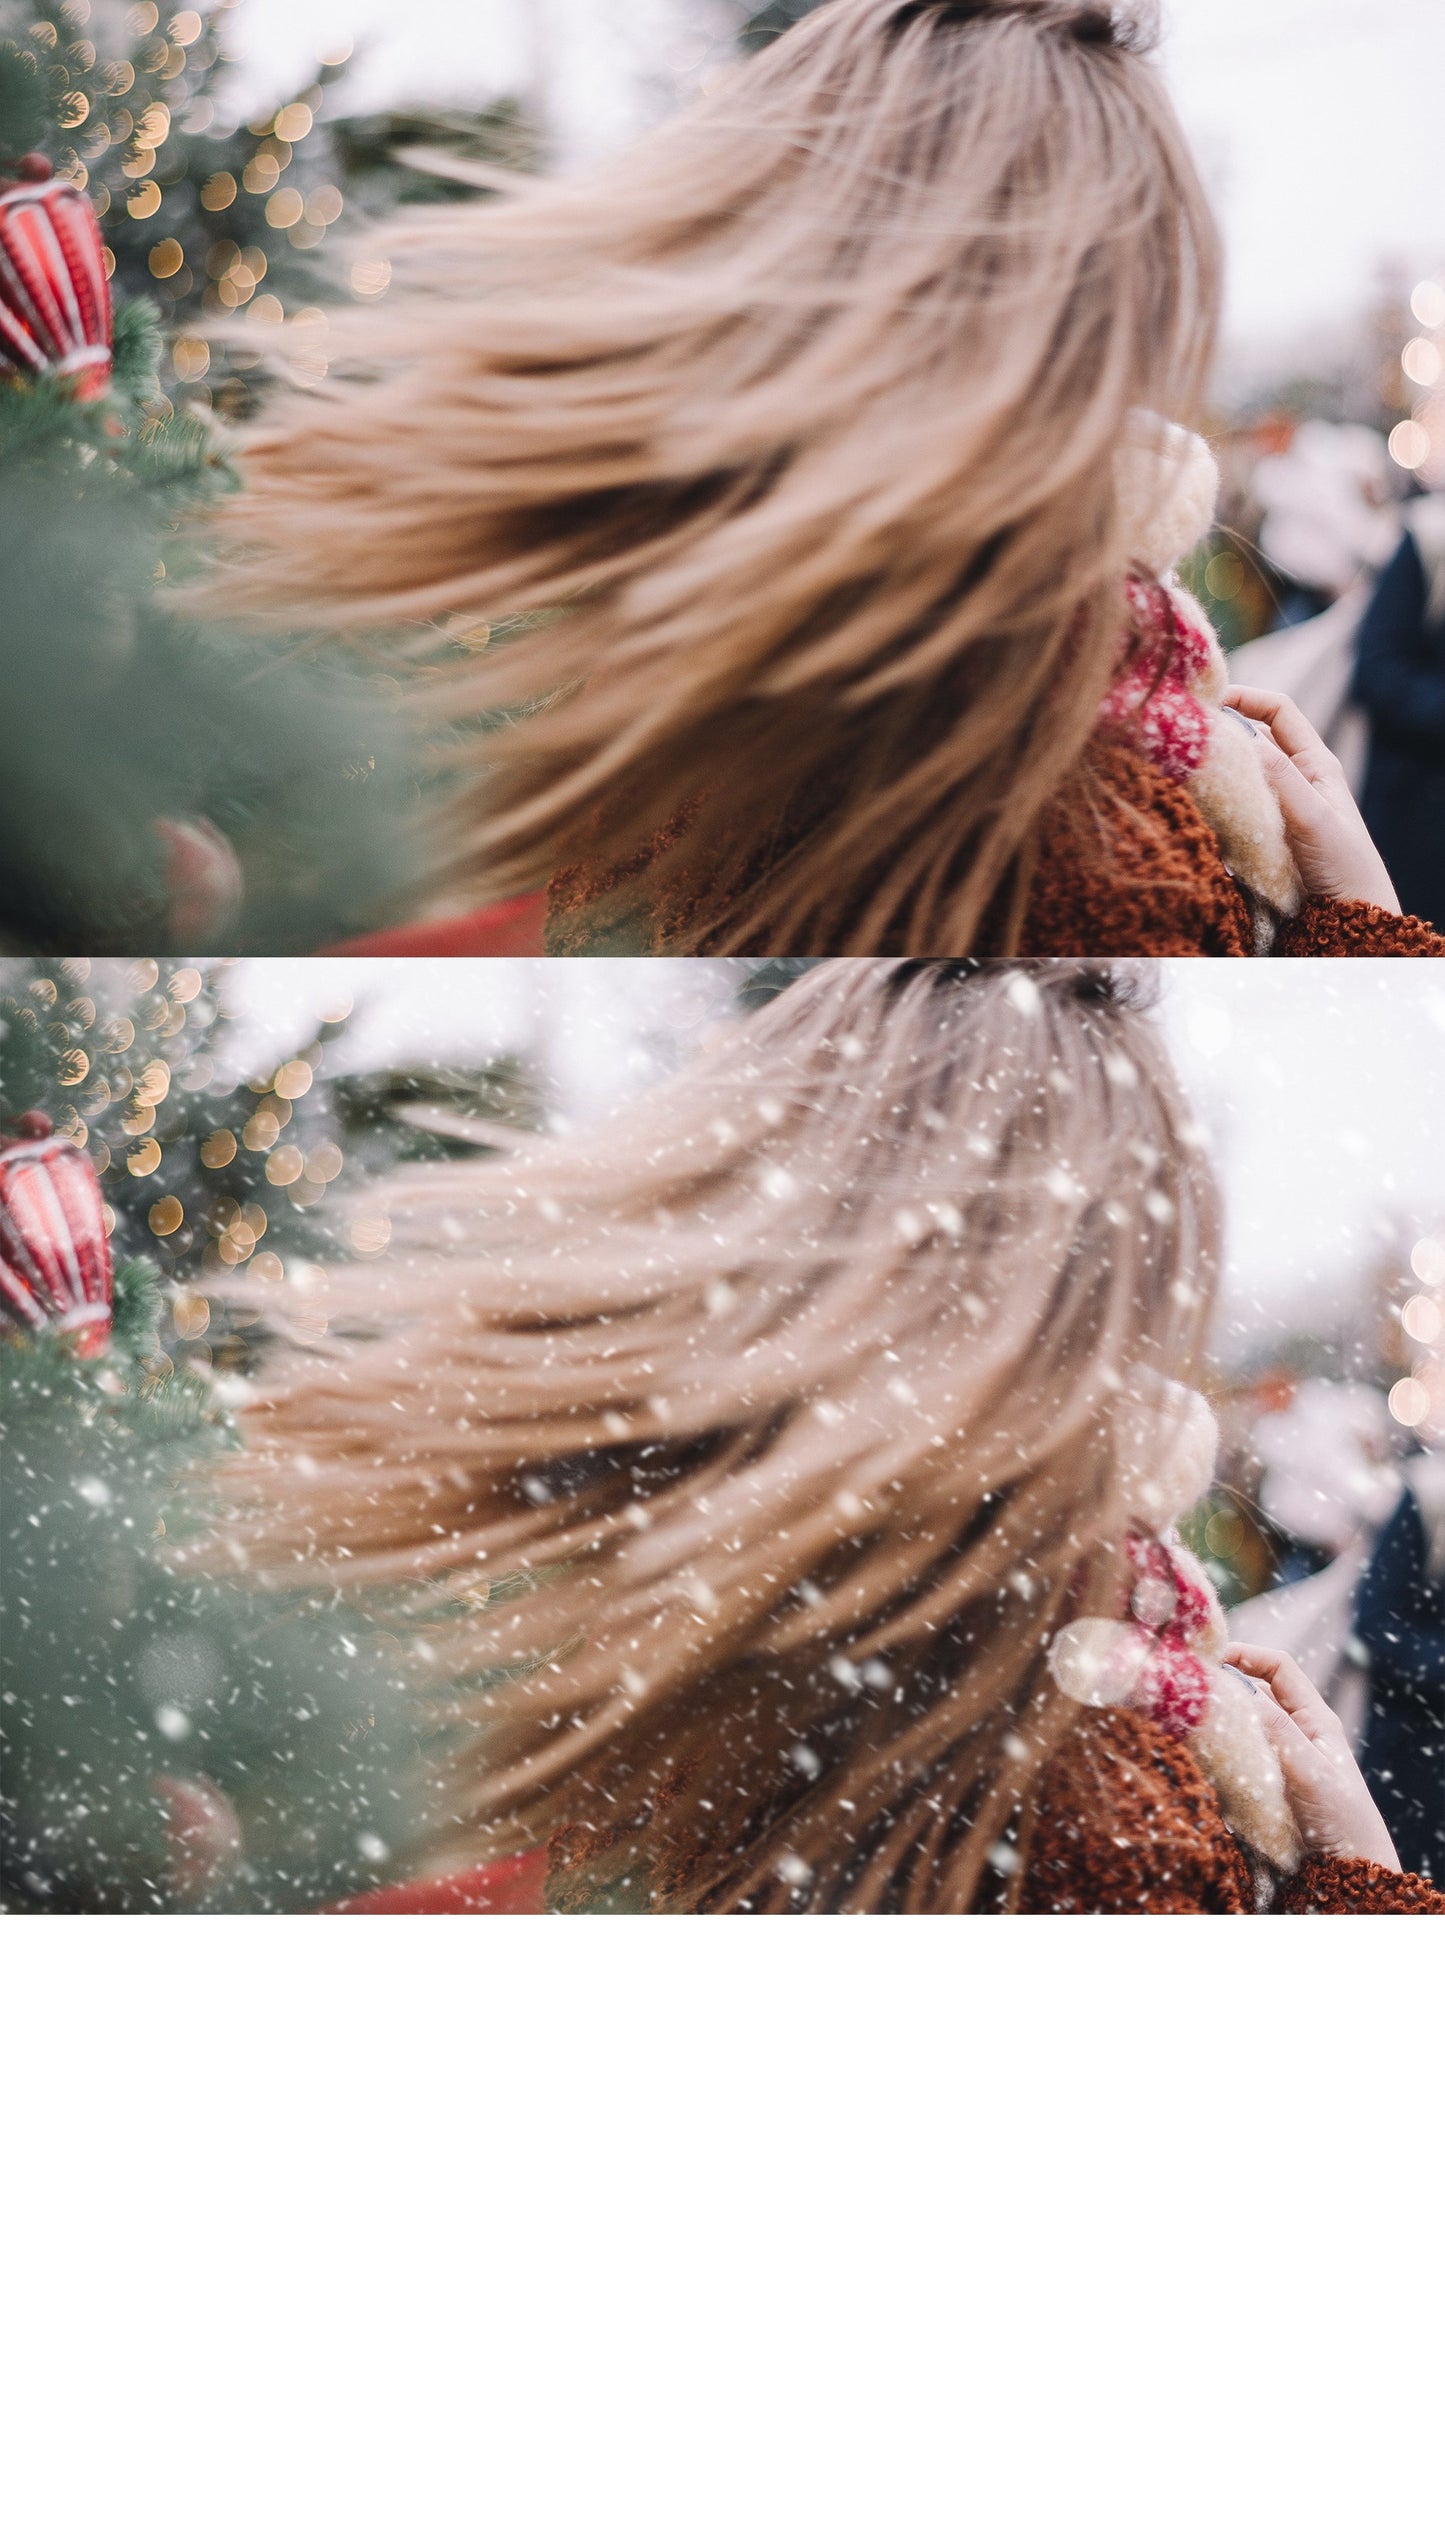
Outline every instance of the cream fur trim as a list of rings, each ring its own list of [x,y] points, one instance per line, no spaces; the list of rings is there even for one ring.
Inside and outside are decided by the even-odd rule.
[[[1216,1662],[1210,1666],[1210,1700],[1202,1723],[1188,1738],[1187,1745],[1216,1791],[1227,1823],[1239,1838],[1257,1852],[1284,1878],[1292,1877],[1301,1866],[1305,1854],[1290,1809],[1280,1763],[1260,1715],[1259,1698],[1239,1671]]]
[[[1139,1430],[1128,1445],[1131,1461],[1141,1470],[1131,1489],[1130,1512],[1139,1525],[1156,1533],[1173,1526],[1199,1502],[1213,1481],[1219,1446],[1219,1422],[1201,1393],[1159,1377],[1152,1390],[1143,1396]]]
[[[1131,562],[1152,577],[1163,581],[1209,532],[1219,504],[1220,468],[1207,444],[1200,438],[1151,415],[1135,415],[1131,436],[1118,461],[1119,494]]]
[[[1177,1572],[1197,1588],[1206,1617],[1187,1645],[1209,1677],[1209,1699],[1202,1720],[1184,1741],[1217,1793],[1225,1820],[1235,1834],[1285,1878],[1299,1869],[1304,1856],[1290,1809],[1281,1768],[1261,1715],[1260,1693],[1223,1659],[1230,1642],[1228,1621],[1206,1571],[1173,1532],[1173,1525],[1201,1499],[1213,1478],[1219,1439],[1217,1420],[1202,1395],[1163,1381],[1141,1400],[1140,1422],[1125,1444],[1150,1471],[1132,1487],[1135,1513],[1164,1543]],[[1056,1684],[1070,1700],[1093,1709],[1128,1708],[1144,1700],[1148,1666],[1160,1639],[1132,1615],[1126,1620],[1082,1619],[1062,1629],[1049,1648],[1049,1668]]]
[[[1193,799],[1217,836],[1223,861],[1238,880],[1285,920],[1299,912],[1305,900],[1298,868],[1287,843],[1282,809],[1261,767],[1259,744],[1237,720],[1222,712],[1214,715],[1209,751],[1188,785]]]
[[[1177,566],[1207,535],[1217,510],[1220,482],[1218,464],[1205,441],[1149,415],[1135,415],[1130,439],[1117,460],[1120,501],[1133,566],[1166,587],[1177,614],[1201,636],[1209,651],[1209,668],[1195,692],[1211,718],[1208,755],[1188,783],[1192,797],[1216,836],[1226,868],[1273,914],[1287,920],[1300,910],[1305,894],[1287,841],[1282,809],[1263,771],[1258,742],[1220,706],[1231,681],[1226,661],[1208,612],[1176,581]]]

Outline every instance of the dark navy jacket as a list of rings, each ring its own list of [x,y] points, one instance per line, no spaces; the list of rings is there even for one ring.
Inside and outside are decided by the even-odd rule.
[[[1427,621],[1427,574],[1414,538],[1408,534],[1383,576],[1362,629],[1355,693],[1372,720],[1373,741],[1362,811],[1399,891],[1402,908],[1445,930],[1445,621]]]
[[[1391,1832],[1404,1869],[1430,1875],[1445,1888],[1445,1585],[1431,1573],[1426,1524],[1414,1492],[1408,1489],[1380,1537],[1356,1605],[1355,1632],[1369,1659],[1370,1713],[1361,1765]]]

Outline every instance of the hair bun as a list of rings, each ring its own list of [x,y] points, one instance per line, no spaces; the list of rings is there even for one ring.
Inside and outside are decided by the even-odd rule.
[[[1153,49],[1160,34],[1157,0],[1134,0],[1134,5],[1120,6],[1118,0],[1076,0],[1076,4],[1050,5],[1048,0],[1040,14],[1083,43],[1141,52]]]
[[[1149,51],[1157,44],[1160,30],[1156,0],[1138,0],[1138,4],[1124,8],[1114,5],[1086,5],[1070,11],[1068,30],[1083,42],[1105,44],[1129,51]]]
[[[1133,51],[1148,51],[1158,39],[1158,14],[1156,0],[1137,0],[1135,5],[1123,7],[1114,0],[903,0],[892,21],[894,32],[924,19],[942,27],[1013,18],[1032,22],[1043,31],[1065,33],[1084,43]]]
[[[1098,958],[1006,958],[977,956],[959,959],[899,959],[886,979],[885,990],[896,995],[920,980],[935,991],[949,993],[991,978],[1011,989],[1019,1007],[1042,1007],[1045,1001],[1064,1001],[1113,1011],[1146,1012],[1156,1008],[1159,996],[1158,976],[1145,961]]]

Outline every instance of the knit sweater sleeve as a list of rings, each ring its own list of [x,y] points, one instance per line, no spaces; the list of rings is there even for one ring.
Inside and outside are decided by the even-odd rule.
[[[1045,1770],[1038,1791],[1019,1910],[1039,1914],[1245,1914],[1259,1911],[1253,1875],[1243,1851],[1225,1824],[1216,1793],[1185,1746],[1137,1714],[1117,1710],[1083,1716]],[[1281,1914],[1445,1914],[1445,1894],[1420,1877],[1357,1860],[1311,1859],[1278,1891],[1269,1910]]]
[[[1445,957],[1445,936],[1427,922],[1412,916],[1396,915],[1359,901],[1311,900],[1294,919],[1283,926],[1275,945],[1274,955],[1284,958],[1334,958],[1353,957],[1398,958]]]
[[[1445,1893],[1412,1873],[1398,1872],[1365,1861],[1313,1858],[1281,1890],[1275,1911],[1287,1914],[1445,1914]]]
[[[1138,747],[1120,735],[1100,736],[1093,742],[1076,776],[1044,814],[1019,951],[1032,956],[1249,957],[1254,953],[1253,923],[1243,892],[1223,864],[1216,838],[1184,785],[1150,763]],[[1003,946],[985,938],[984,949]]]
[[[1049,1914],[1242,1914],[1255,1911],[1251,1876],[1240,1848],[1225,1826],[1216,1795],[1187,1749],[1137,1714],[1115,1711],[1084,1716],[1046,1769],[1039,1787],[1020,1902],[1022,1912]]]

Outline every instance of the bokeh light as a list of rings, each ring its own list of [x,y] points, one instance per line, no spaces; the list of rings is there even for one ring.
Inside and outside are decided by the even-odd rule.
[[[1432,1346],[1438,1342],[1445,1331],[1445,1313],[1434,1299],[1422,1294],[1409,1301],[1402,1312],[1402,1325],[1412,1340],[1426,1346]]]
[[[1411,419],[1400,422],[1391,433],[1388,444],[1390,454],[1396,465],[1407,471],[1419,471],[1429,462],[1431,451],[1431,435],[1420,422]]]
[[[1427,1421],[1430,1410],[1430,1394],[1423,1381],[1413,1376],[1401,1380],[1391,1389],[1388,1400],[1391,1416],[1407,1430],[1417,1430]]]

